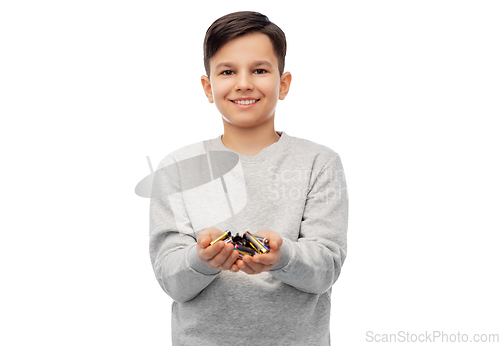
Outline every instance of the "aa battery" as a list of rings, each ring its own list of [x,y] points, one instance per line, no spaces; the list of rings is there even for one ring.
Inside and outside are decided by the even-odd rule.
[[[234,247],[235,250],[239,253],[239,257],[241,258],[245,255],[249,255],[252,256],[258,253],[254,250],[250,248],[237,244]]]
[[[245,232],[242,236],[238,233],[232,237],[230,230],[226,230],[221,236],[211,242],[210,245],[213,245],[219,241],[223,241],[227,244],[234,244],[234,249],[238,251],[240,259],[245,255],[249,255],[252,256],[258,253],[263,254],[270,252],[269,241],[267,238],[252,235],[250,232]]]
[[[247,241],[251,247],[257,251],[258,253],[263,254],[267,253],[270,251],[268,247],[255,238],[250,232],[246,232],[243,236]]]
[[[269,239],[267,238],[262,237],[255,235],[253,236],[268,248],[270,248]]]
[[[228,230],[224,233],[219,237],[211,242],[210,245],[212,245],[222,240],[231,239],[231,232]]]

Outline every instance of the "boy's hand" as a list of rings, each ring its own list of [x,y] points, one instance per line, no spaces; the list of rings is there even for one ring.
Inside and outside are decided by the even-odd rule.
[[[234,249],[234,245],[230,244],[225,244],[223,240],[211,245],[208,244],[224,233],[217,228],[211,227],[199,233],[197,244],[197,249],[198,257],[210,267],[222,270],[231,270],[235,272],[239,271],[239,267],[235,263],[239,256],[238,252]]]
[[[262,229],[254,234],[269,239],[270,248],[271,252],[264,254],[257,254],[253,256],[246,255],[241,259],[236,262],[236,263],[240,270],[248,274],[258,274],[269,270],[280,261],[281,253],[280,249],[283,243],[281,236],[276,232],[266,229]]]

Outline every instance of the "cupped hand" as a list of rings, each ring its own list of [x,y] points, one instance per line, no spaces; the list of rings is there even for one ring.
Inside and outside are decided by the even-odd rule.
[[[239,271],[239,267],[235,263],[239,256],[238,252],[234,248],[233,244],[225,244],[224,241],[220,241],[210,246],[211,242],[219,237],[224,233],[219,229],[212,227],[200,232],[197,243],[197,249],[198,257],[210,267],[221,270],[230,270],[234,272]]]
[[[242,272],[252,275],[271,270],[273,266],[280,262],[281,255],[281,247],[284,241],[278,233],[268,229],[263,229],[253,234],[269,239],[270,252],[263,254],[257,254],[253,256],[245,255],[241,260],[237,260],[236,264]]]

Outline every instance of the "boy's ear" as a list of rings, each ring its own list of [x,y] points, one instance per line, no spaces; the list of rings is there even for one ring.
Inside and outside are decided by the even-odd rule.
[[[209,102],[212,103],[214,102],[211,85],[209,78],[205,75],[204,74],[201,78],[201,81],[205,94],[206,95]]]
[[[290,86],[291,82],[291,74],[290,72],[286,72],[284,73],[283,73],[280,79],[279,99],[282,100],[284,100],[289,91]]]

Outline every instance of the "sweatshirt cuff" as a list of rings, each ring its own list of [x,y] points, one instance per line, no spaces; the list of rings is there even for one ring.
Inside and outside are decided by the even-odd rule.
[[[194,244],[188,249],[187,258],[188,264],[190,268],[199,273],[206,275],[215,275],[221,272],[219,269],[212,268],[210,267],[204,262],[199,259],[196,248],[196,244]]]
[[[292,258],[293,252],[293,247],[291,239],[283,238],[283,243],[281,247],[281,253],[280,260],[276,265],[272,267],[271,271],[274,271],[279,270],[283,268],[289,264]]]

